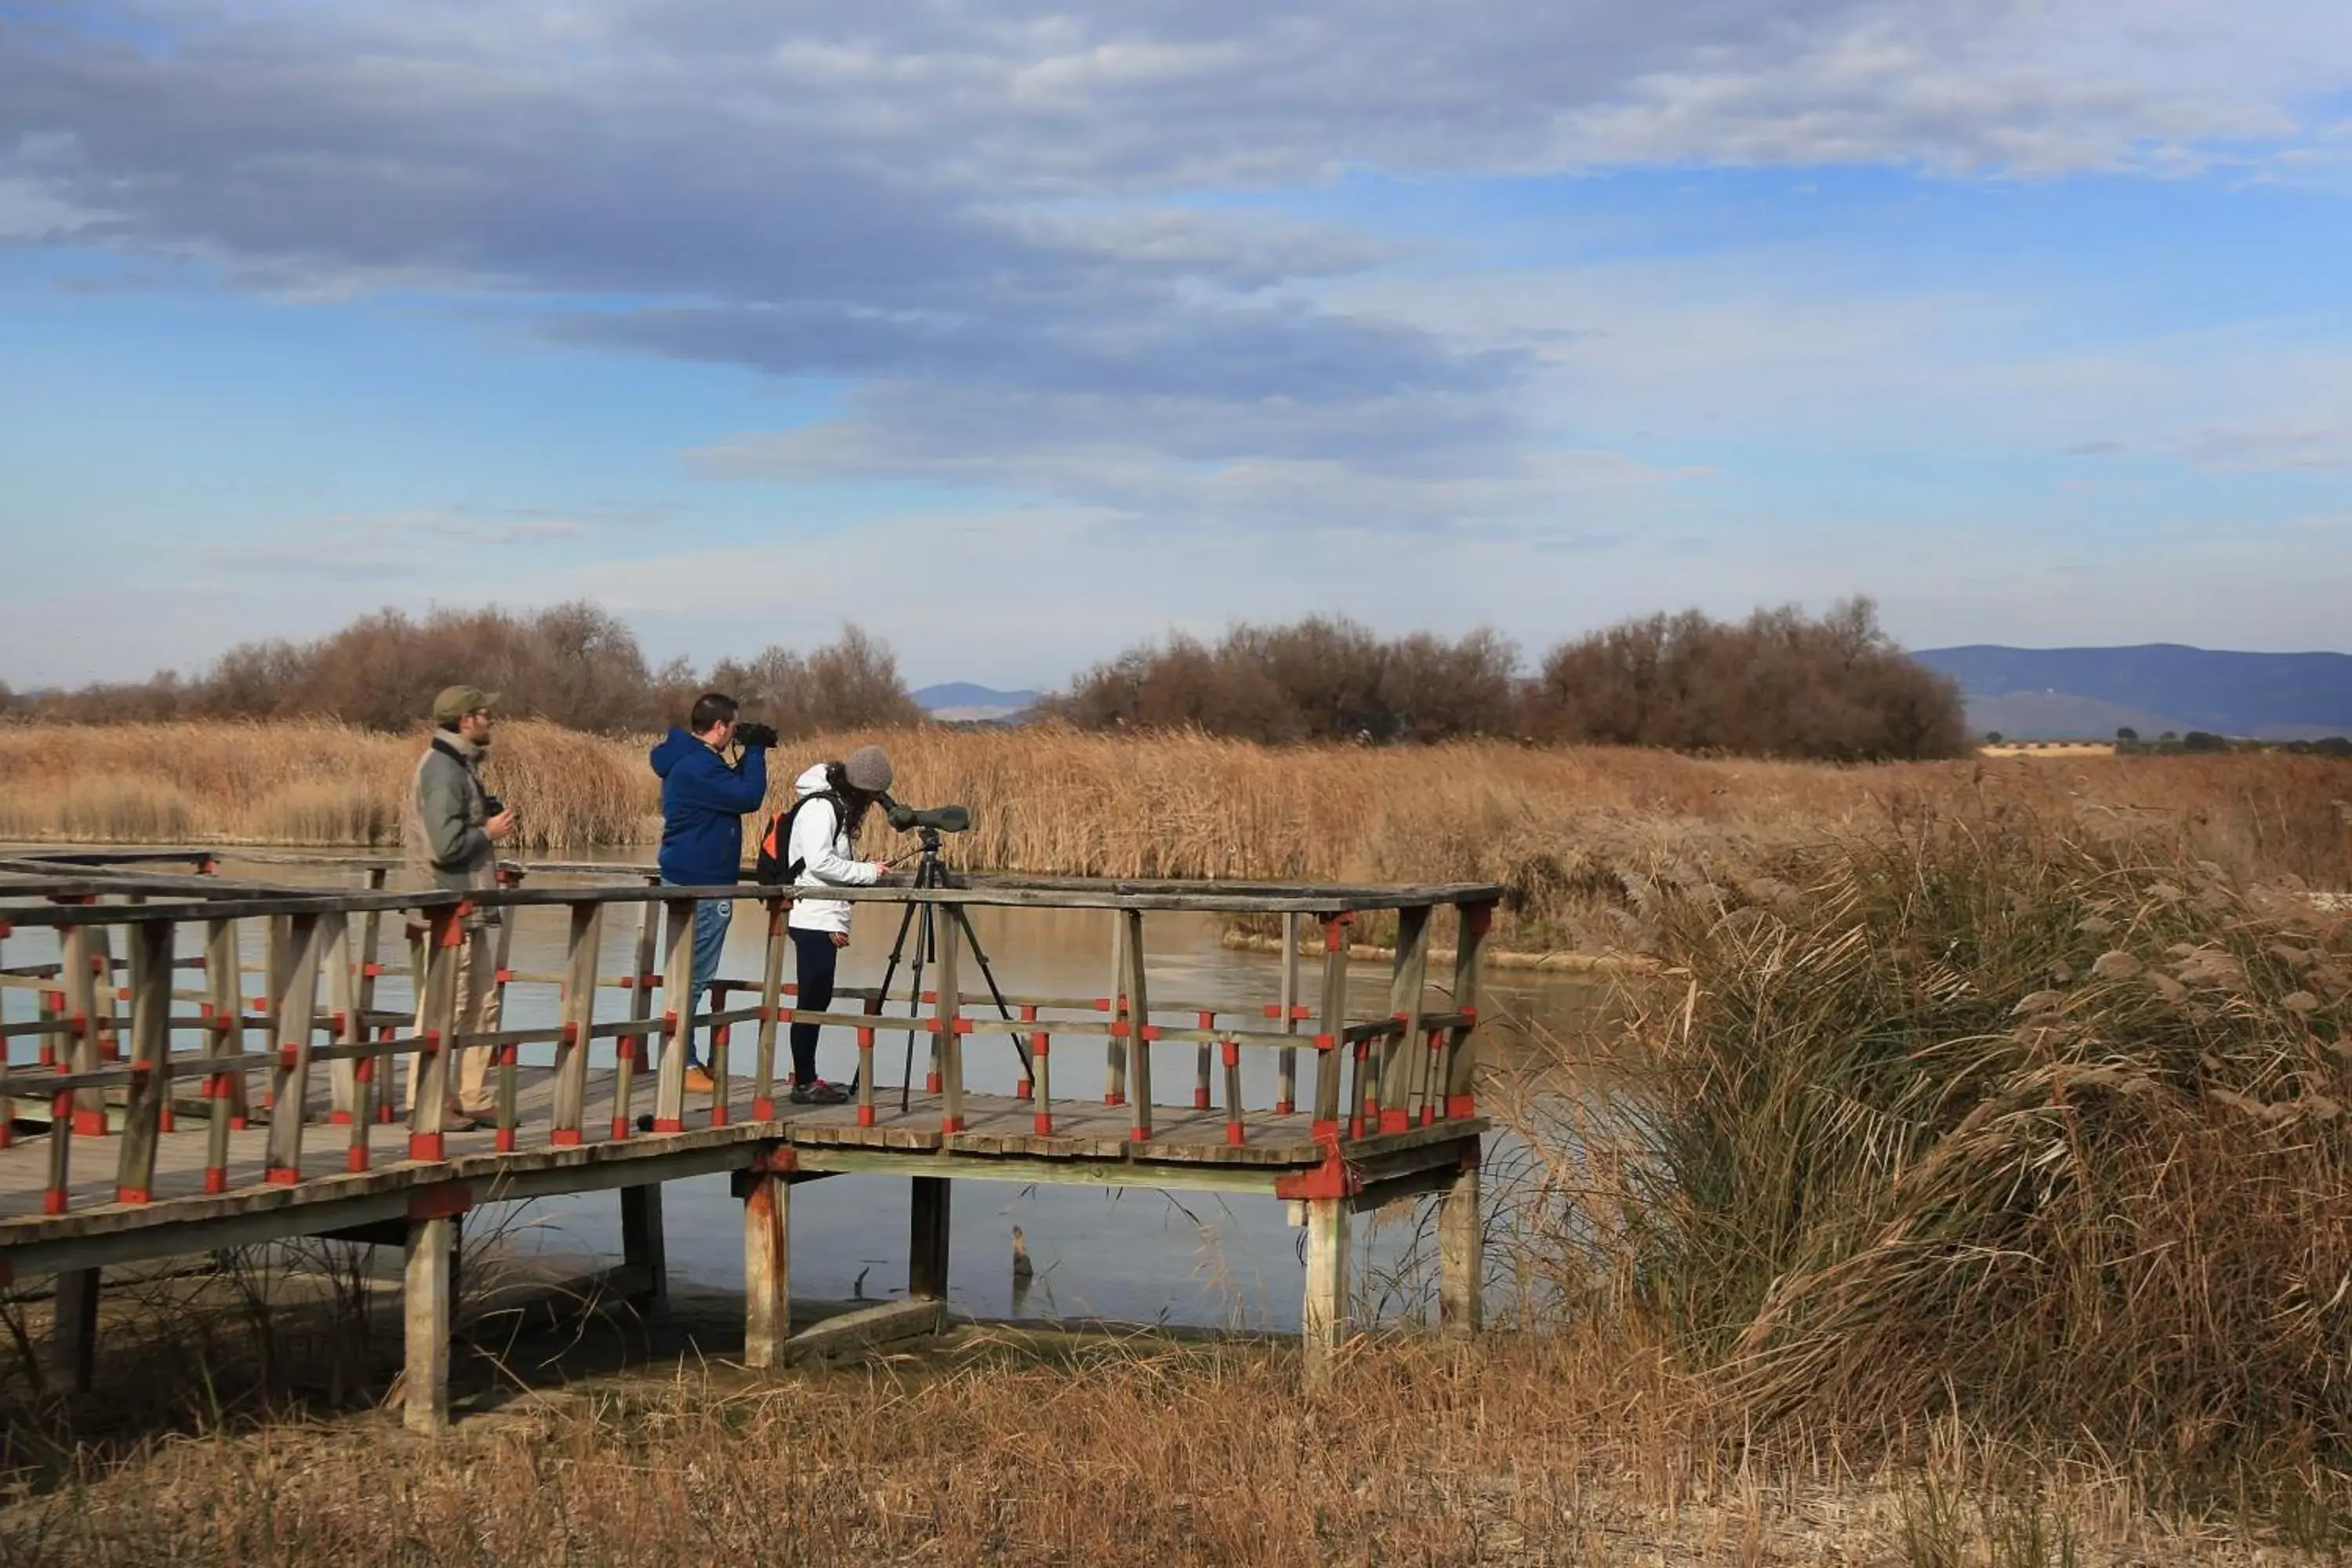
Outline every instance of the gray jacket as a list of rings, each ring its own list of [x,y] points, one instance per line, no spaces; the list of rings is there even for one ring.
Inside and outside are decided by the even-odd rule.
[[[419,762],[409,792],[403,837],[407,879],[412,888],[457,890],[484,889],[496,886],[497,848],[487,834],[488,797],[479,775],[482,749],[450,733],[437,733]]]

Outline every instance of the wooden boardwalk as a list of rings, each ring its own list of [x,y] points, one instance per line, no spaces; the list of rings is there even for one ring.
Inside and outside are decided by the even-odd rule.
[[[457,895],[276,887],[125,868],[0,864],[0,937],[54,928],[59,958],[0,973],[0,986],[39,994],[38,1014],[0,1024],[0,1044],[37,1039],[39,1060],[11,1052],[0,1092],[0,1281],[57,1274],[60,1350],[77,1384],[94,1377],[98,1269],[147,1259],[315,1235],[399,1242],[406,1249],[410,1425],[429,1432],[446,1425],[452,1240],[457,1217],[481,1203],[606,1189],[620,1192],[625,1262],[659,1278],[661,1183],[728,1171],[745,1208],[747,1363],[779,1366],[787,1359],[789,1194],[795,1184],[845,1173],[905,1176],[914,1184],[908,1295],[935,1308],[946,1292],[949,1195],[957,1179],[1203,1188],[1285,1197],[1308,1232],[1304,1335],[1313,1376],[1346,1331],[1349,1215],[1414,1192],[1440,1192],[1441,1310],[1451,1328],[1475,1329],[1478,1316],[1477,1148],[1486,1126],[1472,1103],[1480,937],[1498,889],[1347,889],[995,879],[971,888],[846,889],[854,898],[1118,910],[1111,995],[974,997],[951,918],[939,919],[929,986],[886,1016],[881,994],[842,991],[828,1014],[795,1013],[783,980],[783,901],[772,889],[649,889],[636,875],[606,886]],[[1255,910],[1323,924],[1321,1005],[1305,1005],[1295,939],[1278,999],[1244,1012],[1152,1000],[1144,916],[1160,909]],[[505,936],[532,909],[564,919],[571,939],[554,1024],[474,1037],[457,1032],[453,973],[467,915],[501,907]],[[764,904],[770,919],[762,979],[727,986],[758,1000],[681,1018],[654,1004],[682,990],[695,898],[705,894]],[[856,1032],[864,1084],[850,1104],[794,1107],[774,1071],[780,1031],[797,1018]],[[420,1020],[373,1006],[378,920],[398,912],[434,922]],[[1344,927],[1371,909],[1396,910],[1401,932],[1386,1016],[1349,1016]],[[495,1123],[463,1131],[442,1123],[451,1049],[495,1051]],[[875,1036],[912,1029],[929,1040],[924,1090],[871,1088]],[[1051,1044],[1076,1034],[1109,1044],[1103,1092],[1055,1098]],[[1452,993],[1433,1006],[1424,993],[1433,909],[1460,910]],[[597,974],[601,921],[614,910],[641,915],[632,973]],[[1017,1094],[965,1092],[966,1049],[1018,1054]],[[1169,1106],[1150,1094],[1153,1055],[1198,1053],[1191,1105]],[[695,1025],[710,1026],[721,1092],[688,1093],[680,1047]],[[1280,1082],[1271,1104],[1243,1104],[1243,1050],[1278,1052]],[[238,925],[267,926],[263,996],[244,996]],[[390,1120],[400,1069],[425,1077],[417,1111]],[[173,955],[182,924],[202,931],[204,960]],[[553,1066],[522,1064],[523,1046],[554,1050]],[[592,1066],[588,1043],[613,1040],[616,1058]],[[625,997],[623,1017],[600,1017],[600,996]],[[654,965],[663,916],[674,939]]]

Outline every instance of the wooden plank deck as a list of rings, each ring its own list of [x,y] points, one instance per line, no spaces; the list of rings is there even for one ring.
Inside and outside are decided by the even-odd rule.
[[[478,1182],[509,1163],[517,1171],[548,1170],[551,1156],[566,1165],[658,1159],[665,1153],[733,1144],[974,1156],[958,1174],[982,1174],[1000,1161],[1007,1179],[1035,1179],[1034,1165],[1081,1166],[1106,1184],[1150,1184],[1175,1177],[1181,1167],[1213,1168],[1236,1177],[1276,1175],[1319,1166],[1327,1157],[1306,1113],[1245,1112],[1244,1144],[1230,1145],[1224,1111],[1156,1106],[1153,1136],[1147,1143],[1130,1142],[1131,1107],[1092,1104],[1056,1105],[1050,1136],[1035,1131],[1036,1103],[1008,1096],[964,1095],[965,1131],[941,1133],[941,1096],[915,1091],[901,1113],[897,1089],[877,1089],[875,1125],[858,1126],[856,1104],[802,1108],[780,1101],[774,1121],[753,1120],[748,1082],[731,1082],[726,1125],[711,1128],[708,1099],[690,1107],[685,1131],[612,1137],[613,1075],[594,1076],[579,1146],[558,1151],[547,1145],[554,1074],[545,1068],[518,1068],[518,1150],[501,1156],[492,1127],[446,1134],[442,1162],[409,1162],[404,1121],[371,1126],[369,1172],[346,1173],[351,1127],[329,1122],[323,1087],[314,1095],[304,1130],[301,1182],[292,1186],[266,1183],[269,1129],[266,1112],[229,1136],[227,1194],[205,1194],[206,1121],[183,1113],[174,1131],[160,1135],[150,1203],[138,1206],[115,1203],[120,1136],[74,1136],[68,1214],[43,1214],[52,1133],[22,1131],[0,1154],[0,1250],[18,1242],[86,1231],[103,1215],[102,1229],[137,1227],[144,1212],[162,1224],[189,1218],[187,1199],[216,1216],[256,1203],[276,1205],[301,1189],[325,1184],[344,1191],[376,1191],[396,1173],[400,1187],[430,1184],[437,1164]],[[1349,1141],[1344,1151],[1351,1160],[1386,1156],[1475,1135],[1485,1124],[1454,1121]],[[650,1097],[642,1082],[635,1099],[641,1121]]]

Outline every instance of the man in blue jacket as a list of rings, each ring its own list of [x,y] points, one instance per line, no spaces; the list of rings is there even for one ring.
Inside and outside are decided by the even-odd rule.
[[[657,864],[663,883],[679,886],[728,886],[739,881],[742,852],[742,817],[763,807],[767,788],[766,750],[776,742],[775,731],[766,725],[737,724],[738,704],[732,698],[713,691],[697,699],[685,729],[676,728],[650,752],[650,766],[662,782],[663,831]],[[718,968],[733,908],[732,900],[705,900],[697,902],[691,976],[687,997],[668,999],[671,1006],[696,1011]],[[696,1054],[688,1031],[686,1086],[691,1092],[709,1093],[714,1083]],[[736,762],[728,760],[727,747],[739,740],[743,747]]]

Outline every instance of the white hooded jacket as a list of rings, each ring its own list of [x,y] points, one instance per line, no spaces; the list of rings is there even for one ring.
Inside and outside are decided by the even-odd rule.
[[[785,862],[801,861],[803,868],[794,885],[800,888],[872,885],[879,879],[878,865],[851,858],[852,842],[834,800],[808,798],[824,795],[827,788],[826,766],[821,763],[805,770],[795,781],[796,798],[807,802],[793,819]],[[840,901],[794,897],[787,924],[795,929],[846,933],[850,931],[852,905]]]

